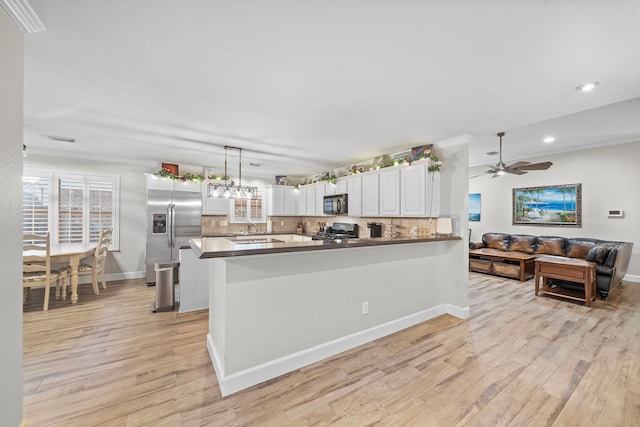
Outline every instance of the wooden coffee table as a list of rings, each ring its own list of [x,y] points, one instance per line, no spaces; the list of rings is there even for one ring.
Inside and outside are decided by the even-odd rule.
[[[596,284],[595,263],[580,259],[551,256],[541,256],[535,259],[535,295],[538,296],[540,292],[551,295],[554,295],[585,302],[587,307],[591,307],[591,301],[595,299]],[[580,283],[584,284],[584,291],[575,290],[556,287],[554,288],[549,287],[547,281],[548,278]],[[542,285],[539,284],[542,277]]]
[[[469,268],[473,271],[509,277],[517,279],[524,282],[534,276],[534,262],[535,256],[521,252],[507,252],[495,249],[486,248],[469,250]]]

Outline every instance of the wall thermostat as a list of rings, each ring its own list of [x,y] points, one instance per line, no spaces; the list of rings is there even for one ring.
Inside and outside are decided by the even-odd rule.
[[[615,210],[609,210],[608,213],[608,217],[624,217],[624,211],[622,210],[617,210],[613,209]]]

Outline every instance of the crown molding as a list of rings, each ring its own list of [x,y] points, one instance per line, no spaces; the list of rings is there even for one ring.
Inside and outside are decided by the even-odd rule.
[[[30,34],[35,32],[44,31],[46,28],[27,0],[0,0],[0,5],[5,11],[24,32]]]

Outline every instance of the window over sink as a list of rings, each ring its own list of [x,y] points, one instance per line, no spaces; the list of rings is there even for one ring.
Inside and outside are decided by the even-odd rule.
[[[250,199],[244,198],[236,198],[232,199],[232,208],[230,214],[230,223],[244,223],[248,222],[257,223],[266,223],[266,206],[263,200],[263,193],[259,191],[256,196]]]

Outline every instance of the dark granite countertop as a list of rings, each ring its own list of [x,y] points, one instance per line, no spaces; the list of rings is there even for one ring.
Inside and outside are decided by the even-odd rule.
[[[371,238],[365,237],[355,239],[337,240],[311,240],[309,235],[300,235],[285,233],[259,233],[257,234],[234,234],[210,236],[204,236],[199,239],[192,239],[190,243],[191,247],[196,253],[199,258],[207,258],[226,257],[306,251],[313,250],[328,250],[345,248],[366,247],[385,245],[404,244],[462,240],[457,236],[412,237],[408,236]]]

